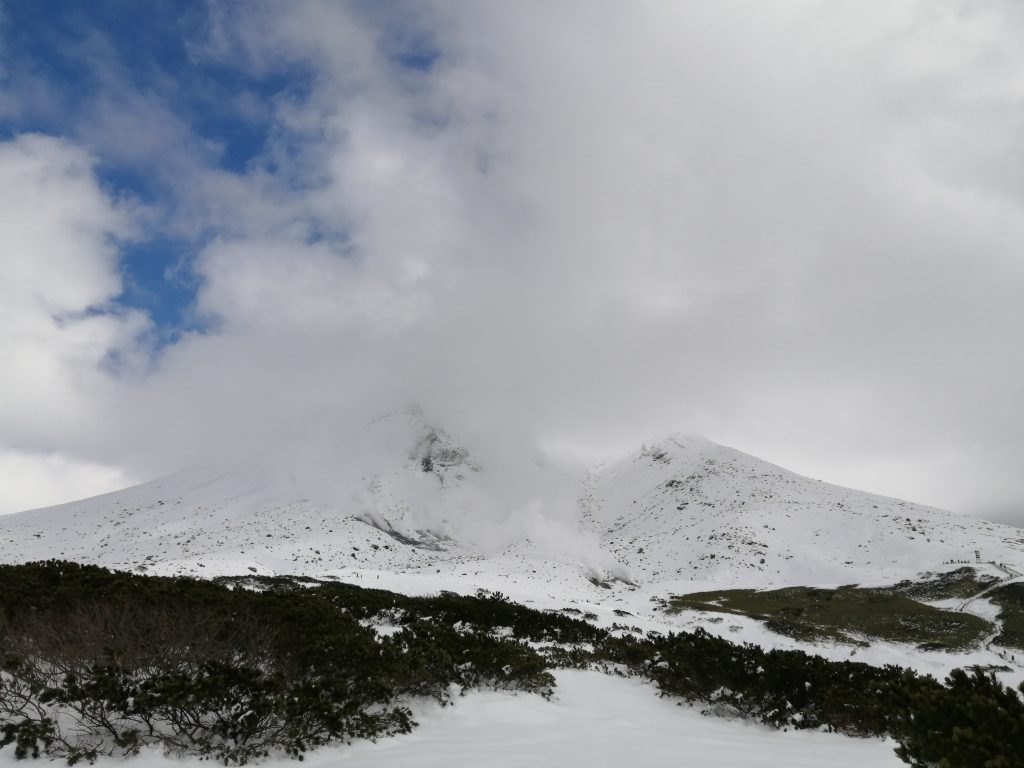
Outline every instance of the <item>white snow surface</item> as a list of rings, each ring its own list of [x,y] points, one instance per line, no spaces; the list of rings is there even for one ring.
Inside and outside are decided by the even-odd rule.
[[[282,461],[225,467],[215,462],[125,490],[54,507],[0,517],[0,563],[59,558],[158,575],[293,574],[340,579],[409,593],[497,591],[538,608],[573,607],[597,614],[600,621],[662,630],[702,624],[722,635],[789,648],[791,642],[737,616],[716,624],[700,613],[669,616],[655,609],[655,601],[674,594],[731,587],[765,588],[789,585],[885,584],[927,572],[943,572],[980,557],[1024,572],[1024,530],[816,481],[700,438],[675,435],[644,447],[618,461],[583,472],[566,470],[536,455],[503,456],[516,467],[494,467],[478,462],[475,453],[414,410],[377,419],[346,441],[335,462],[314,472]],[[907,654],[870,648],[882,663]],[[851,648],[821,648],[821,652],[849,656]],[[939,653],[943,670],[952,655]]]
[[[824,756],[832,768],[868,768],[904,765],[893,754],[893,743],[876,739],[856,739],[815,732],[781,732],[751,723],[702,715],[699,711],[656,696],[651,686],[594,672],[563,670],[557,672],[557,694],[550,703],[538,697],[503,693],[475,693],[458,702],[453,709],[417,713],[422,726],[407,737],[373,744],[361,743],[334,756],[326,752],[313,761],[314,766],[350,765],[365,768],[415,766],[423,768],[482,765],[492,768],[564,768],[568,766],[619,766],[640,765],[650,768],[690,765],[706,768],[766,767],[821,768]]]
[[[302,467],[267,460],[242,467],[211,464],[110,494],[0,518],[0,562],[21,562],[56,557],[160,574],[283,573],[317,576],[338,569],[457,575],[484,572],[519,580],[548,581],[554,588],[588,592],[587,577],[613,581],[612,594],[635,584],[673,589],[810,584],[880,583],[953,567],[953,561],[995,560],[1024,571],[1024,530],[811,480],[741,452],[696,437],[672,436],[582,475],[530,456],[516,457],[514,468],[481,466],[472,452],[414,411],[376,420],[350,441],[335,463],[304,476]],[[566,502],[565,489],[575,487],[576,499]]]

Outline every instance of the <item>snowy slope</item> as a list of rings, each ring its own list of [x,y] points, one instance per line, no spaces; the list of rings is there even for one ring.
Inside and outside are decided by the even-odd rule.
[[[339,457],[337,471],[306,476],[299,469],[262,462],[243,467],[207,465],[128,489],[77,502],[0,518],[0,561],[13,562],[56,557],[154,573],[315,573],[340,564],[396,569],[430,565],[441,552],[457,557],[459,546],[444,539],[443,527],[461,527],[471,512],[478,487],[464,482],[466,474],[479,471],[466,452],[414,412],[377,420],[353,441],[353,448]]]
[[[511,595],[520,582],[539,592],[596,600],[641,588],[658,593],[713,587],[886,582],[980,555],[1024,570],[1024,531],[815,481],[734,450],[697,438],[674,436],[591,472],[579,481],[575,519],[559,500],[540,498],[527,503],[509,490],[508,477],[528,478],[533,490],[559,487],[558,469],[523,456],[524,471],[481,465],[472,451],[413,411],[378,419],[347,439],[331,465],[308,475],[302,465],[267,462],[242,467],[206,466],[104,496],[0,518],[0,562],[62,558],[160,574],[287,573],[314,575],[355,572],[436,575],[506,587]]]
[[[975,549],[984,561],[1024,564],[1024,530],[811,480],[741,452],[696,437],[673,436],[592,474],[580,503],[583,522],[600,533],[602,543],[640,581],[692,580],[720,585],[753,586],[812,584],[881,583],[936,569],[953,560],[975,560]]]

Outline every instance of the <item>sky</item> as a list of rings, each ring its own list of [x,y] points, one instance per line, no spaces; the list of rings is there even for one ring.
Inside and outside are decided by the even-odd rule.
[[[1024,526],[1024,145],[1024,7],[1014,0],[679,2],[531,1],[293,2],[0,0],[0,360],[0,514],[67,501],[159,476],[213,456],[278,455],[327,467],[355,425],[413,402],[466,441],[597,461],[678,431],[706,436],[812,477]]]

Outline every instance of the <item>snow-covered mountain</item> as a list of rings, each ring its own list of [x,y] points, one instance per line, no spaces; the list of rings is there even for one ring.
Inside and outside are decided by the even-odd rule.
[[[310,474],[301,462],[263,462],[240,467],[210,465],[99,497],[0,518],[0,562],[61,558],[153,573],[292,573],[318,576],[338,572],[403,573],[544,583],[617,590],[662,584],[677,591],[688,585],[755,586],[889,581],[976,557],[1024,569],[1024,534],[1022,530],[819,482],[700,438],[673,436],[580,476],[525,455],[514,472],[480,462],[473,451],[413,410],[375,420],[361,434],[345,436],[348,448]],[[578,497],[575,508],[542,494],[575,483]],[[531,487],[510,494],[510,476]]]
[[[602,544],[641,581],[691,579],[725,585],[819,584],[881,581],[901,578],[954,561],[975,561],[977,551],[983,561],[1024,563],[1024,530],[813,480],[738,451],[698,438],[677,435],[645,448],[590,475],[581,502],[583,524],[600,532]]]

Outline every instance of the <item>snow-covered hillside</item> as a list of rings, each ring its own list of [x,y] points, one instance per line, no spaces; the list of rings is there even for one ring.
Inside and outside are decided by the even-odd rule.
[[[62,558],[160,574],[285,573],[316,575],[332,572],[415,573],[552,585],[564,592],[601,592],[600,581],[613,592],[640,586],[684,590],[690,585],[751,586],[884,582],[980,557],[1024,570],[1024,531],[811,480],[745,454],[698,438],[673,436],[579,477],[528,456],[520,457],[524,469],[482,465],[468,448],[413,410],[374,421],[360,434],[349,437],[335,464],[306,475],[303,465],[265,462],[243,466],[206,466],[100,497],[0,518],[0,561],[9,562]],[[529,498],[574,483],[579,490],[575,511],[561,499]],[[509,493],[509,478],[527,478],[528,489],[518,495]]]
[[[583,523],[600,532],[601,543],[641,581],[693,580],[721,585],[778,585],[883,582],[901,578],[954,561],[975,561],[976,550],[983,561],[1024,563],[1024,531],[894,499],[861,492],[809,479],[738,451],[698,438],[676,435],[644,449],[591,475],[581,501]]]

